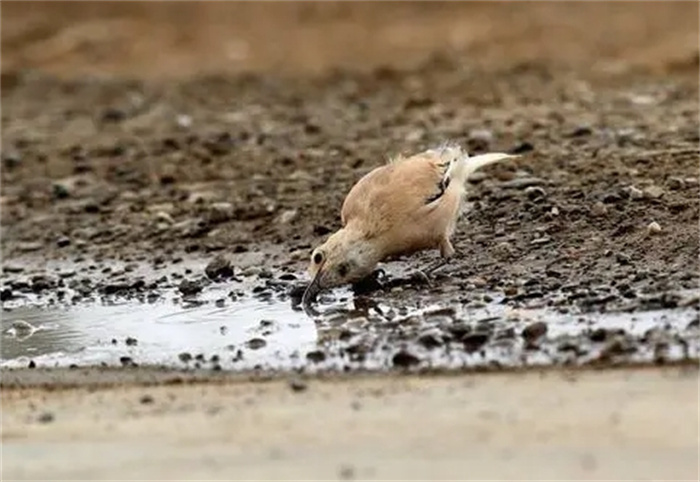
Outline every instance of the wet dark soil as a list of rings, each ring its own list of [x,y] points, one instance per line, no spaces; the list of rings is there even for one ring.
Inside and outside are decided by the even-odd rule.
[[[5,310],[26,301],[74,305],[108,298],[146,302],[175,293],[193,305],[215,285],[231,286],[221,305],[250,297],[292,304],[291,295],[302,280],[309,251],[339,226],[340,204],[354,182],[392,155],[409,154],[453,139],[475,152],[498,150],[524,154],[518,161],[491,167],[470,180],[469,208],[459,225],[454,242],[458,255],[427,284],[410,277],[410,272],[434,260],[437,253],[425,253],[387,265],[389,283],[365,293],[321,296],[322,320],[334,340],[304,354],[309,365],[325,360],[361,361],[381,353],[379,366],[407,368],[424,364],[433,349],[477,355],[493,345],[517,342],[523,353],[556,350],[562,360],[581,358],[607,364],[645,350],[657,362],[670,345],[687,348],[679,358],[697,358],[699,170],[697,44],[674,34],[674,56],[648,48],[640,64],[639,47],[623,36],[606,38],[606,54],[595,60],[596,39],[609,23],[602,11],[586,8],[591,27],[579,50],[562,47],[569,55],[543,50],[539,56],[523,56],[516,41],[499,40],[500,59],[487,42],[482,63],[475,45],[456,50],[439,43],[433,30],[417,33],[432,38],[433,51],[413,55],[411,65],[397,65],[390,56],[337,66],[324,57],[325,68],[292,71],[254,64],[248,73],[230,71],[152,78],[133,71],[110,76],[72,75],[47,61],[47,68],[4,68],[2,94],[2,273],[0,293]],[[476,320],[468,309],[495,304],[511,309],[545,309],[565,317],[653,313],[673,319],[682,310],[686,326],[669,328],[657,317],[658,330],[622,333],[599,326],[559,339],[541,318],[513,326],[505,315]],[[689,38],[697,38],[697,4],[657,5],[663,16],[629,3],[624,18],[631,32],[644,23],[649,37],[665,35],[668,19],[693,17],[696,21],[679,23]],[[565,18],[561,5],[531,9],[532,18]],[[401,21],[414,25],[426,6],[418,3]],[[412,316],[416,309],[438,303],[437,312]],[[452,13],[468,19],[469,5]],[[523,36],[537,46],[538,33]],[[441,16],[429,16],[431,25],[438,26]],[[209,266],[190,270],[191,261]],[[70,51],[72,63],[83,55]]]

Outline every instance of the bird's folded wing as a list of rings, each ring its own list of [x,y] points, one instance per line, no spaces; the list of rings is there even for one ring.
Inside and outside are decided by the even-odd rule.
[[[422,154],[401,160],[375,169],[362,178],[351,190],[344,201],[341,213],[341,219],[344,226],[351,224],[365,232],[368,237],[377,235],[398,224],[409,222],[418,215],[431,203],[438,199],[444,189],[442,183],[446,165],[438,156]]]

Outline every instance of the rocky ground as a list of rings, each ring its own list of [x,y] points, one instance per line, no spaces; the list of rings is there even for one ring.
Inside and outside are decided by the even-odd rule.
[[[251,298],[292,303],[311,249],[339,226],[339,209],[345,194],[357,179],[389,158],[454,140],[474,151],[499,150],[524,154],[519,160],[485,169],[470,181],[469,210],[457,229],[455,260],[426,286],[407,275],[435,258],[431,252],[388,265],[385,287],[349,299],[345,292],[321,299],[325,314],[317,323],[323,334],[317,350],[306,354],[309,368],[331,358],[343,361],[333,366],[353,370],[374,359],[380,367],[431,367],[434,350],[451,359],[514,344],[516,358],[539,352],[555,363],[610,365],[625,362],[698,362],[698,255],[699,177],[697,5],[692,3],[557,4],[327,5],[221,5],[165,7],[136,4],[84,8],[47,4],[33,9],[2,3],[2,300],[5,311],[26,303],[78,306],[108,300],[152,301],[171,297],[197,301],[215,286],[230,286],[225,303]],[[522,314],[537,309],[586,324],[574,334],[554,334],[548,318]],[[611,328],[598,320],[610,313],[653,321],[641,331]],[[510,310],[508,315],[474,317],[473,311],[495,304]],[[412,317],[413,309],[437,303],[442,309]],[[497,369],[504,364],[484,356],[479,365]]]

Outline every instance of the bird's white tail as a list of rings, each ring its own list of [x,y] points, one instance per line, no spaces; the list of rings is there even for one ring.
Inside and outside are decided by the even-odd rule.
[[[503,153],[489,153],[478,155],[471,157],[465,152],[459,152],[459,155],[454,157],[444,177],[451,183],[457,183],[457,185],[464,185],[471,174],[483,167],[500,161],[519,157],[518,155],[514,155]]]

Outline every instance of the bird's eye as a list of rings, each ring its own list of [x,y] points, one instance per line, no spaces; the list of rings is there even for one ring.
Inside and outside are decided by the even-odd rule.
[[[320,252],[316,252],[313,256],[313,262],[316,264],[320,264],[323,260],[323,254]]]
[[[343,263],[338,266],[338,273],[340,277],[344,277],[348,274],[349,270],[349,267],[347,263]]]

